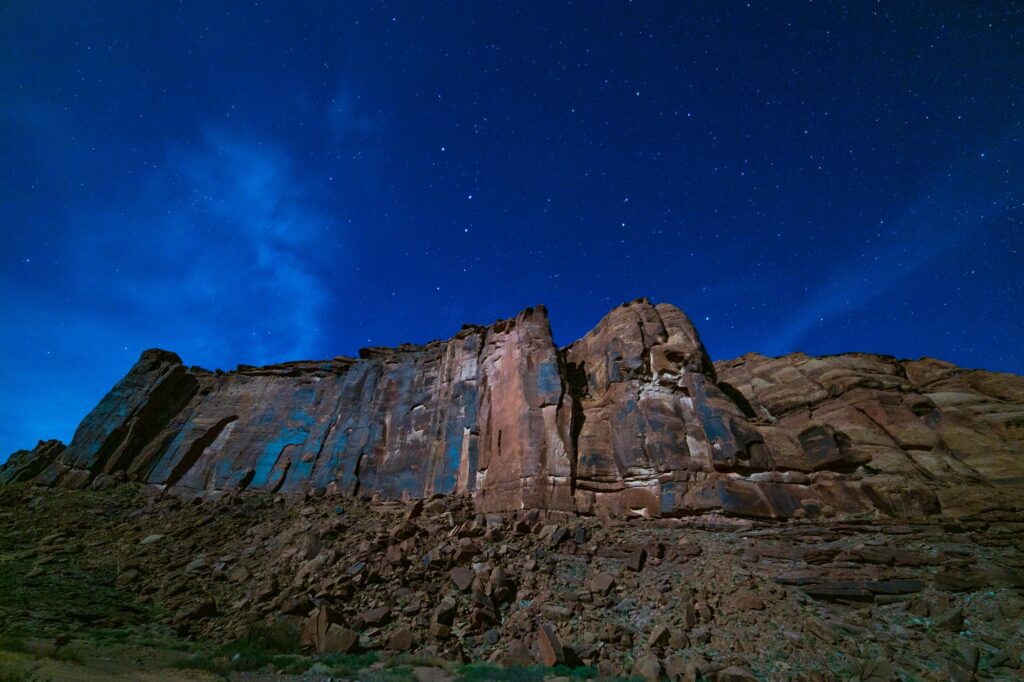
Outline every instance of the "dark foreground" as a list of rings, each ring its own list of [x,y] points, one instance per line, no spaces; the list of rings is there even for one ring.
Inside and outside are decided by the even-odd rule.
[[[200,504],[147,498],[130,485],[103,491],[66,491],[13,486],[0,488],[0,680],[61,679],[231,679],[516,680],[615,678],[694,680],[928,680],[1019,679],[1024,672],[1024,522],[1010,514],[950,523],[840,522],[755,523],[715,516],[609,523],[590,518],[503,514],[477,515],[464,497],[385,506],[346,497],[301,499],[252,494]]]

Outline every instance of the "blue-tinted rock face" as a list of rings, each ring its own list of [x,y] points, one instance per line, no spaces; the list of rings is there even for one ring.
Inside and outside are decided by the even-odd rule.
[[[561,350],[555,346],[543,306],[487,327],[467,326],[453,338],[420,346],[363,349],[359,357],[258,367],[242,366],[229,374],[185,367],[174,353],[149,350],[81,424],[67,449],[55,443],[19,453],[0,472],[0,483],[33,480],[39,484],[78,487],[131,479],[176,493],[214,495],[244,490],[369,494],[385,498],[418,498],[438,494],[472,494],[481,511],[531,508],[611,515],[673,516],[708,512],[772,518],[833,513],[875,513],[911,517],[937,512],[968,513],[1018,495],[1024,479],[1024,378],[966,371],[935,361],[900,362],[885,357],[854,354],[827,358],[750,356],[713,366],[690,320],[674,306],[637,300],[614,309],[585,337]]]

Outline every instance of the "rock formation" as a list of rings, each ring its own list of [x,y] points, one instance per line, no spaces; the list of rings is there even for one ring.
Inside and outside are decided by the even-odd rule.
[[[817,358],[796,354],[773,359],[754,354],[713,365],[691,321],[676,307],[640,299],[614,309],[581,339],[560,350],[553,341],[545,308],[537,307],[486,327],[467,325],[451,339],[418,346],[362,349],[359,357],[252,367],[225,373],[186,367],[175,353],[150,349],[82,422],[67,449],[54,441],[15,454],[0,472],[0,482],[26,481],[74,489],[132,479],[175,494],[213,496],[240,491],[368,494],[384,500],[467,493],[481,512],[538,509],[619,517],[715,514],[769,518],[868,514],[910,519],[935,514],[958,516],[1018,507],[1024,480],[1024,377],[963,369],[935,360],[900,361],[886,356],[850,354]]]

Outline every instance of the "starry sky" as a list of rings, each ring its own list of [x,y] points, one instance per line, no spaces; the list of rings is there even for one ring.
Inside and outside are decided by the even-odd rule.
[[[1009,2],[429,2],[180,2],[7,0],[0,9],[0,158],[0,353],[0,458],[41,438],[70,439],[76,424],[148,347],[164,347],[207,369],[356,354],[359,347],[447,338],[465,322],[485,324],[539,302],[548,306],[557,343],[571,343],[620,302],[642,296],[679,305],[694,319],[715,360],[749,352],[822,354],[858,350],[908,357],[935,356],[966,366],[1024,373],[1024,4]]]

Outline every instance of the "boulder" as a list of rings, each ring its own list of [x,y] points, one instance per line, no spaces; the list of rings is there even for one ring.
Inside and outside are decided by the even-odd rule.
[[[557,633],[553,626],[546,624],[541,624],[538,629],[537,640],[537,661],[543,665],[550,667],[566,662],[565,653]]]

